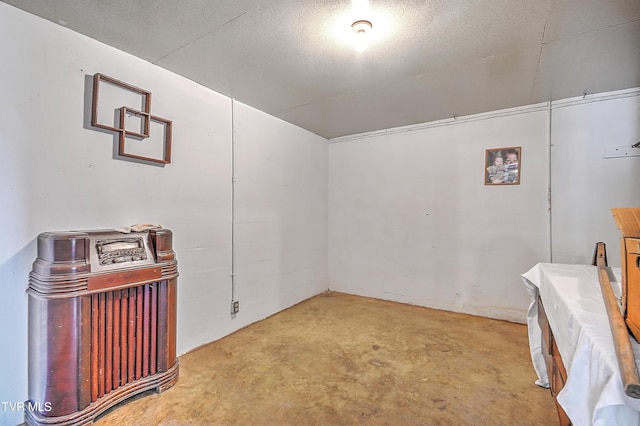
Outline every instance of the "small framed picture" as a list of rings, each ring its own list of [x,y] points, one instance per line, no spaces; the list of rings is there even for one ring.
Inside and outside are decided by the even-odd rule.
[[[487,149],[485,160],[485,177],[484,181],[485,185],[515,185],[520,184],[520,180],[521,170],[520,166],[521,162],[521,147],[506,147],[502,148]]]

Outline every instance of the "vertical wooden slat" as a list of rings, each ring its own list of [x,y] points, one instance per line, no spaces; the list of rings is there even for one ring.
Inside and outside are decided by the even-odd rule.
[[[105,295],[105,352],[104,360],[105,370],[104,376],[105,380],[104,390],[105,394],[112,390],[113,364],[113,292],[107,292]]]
[[[157,307],[158,303],[157,294],[157,282],[150,285],[151,289],[151,334],[150,339],[151,343],[150,352],[150,374],[156,374],[157,370]]]
[[[92,347],[91,352],[91,401],[96,401],[98,397],[98,371],[99,367],[98,362],[98,331],[99,323],[98,325],[99,310],[98,295],[91,295],[91,343]]]
[[[99,303],[98,330],[98,346],[97,344],[98,352],[98,398],[102,397],[105,393],[104,378],[105,340],[105,327],[106,327],[104,314],[105,310],[105,295],[101,293],[98,295]]]
[[[116,291],[113,295],[113,366],[112,385],[112,389],[117,389],[120,384],[120,317],[121,295],[121,291]]]
[[[149,375],[150,343],[150,290],[149,285],[144,285],[144,294],[143,313],[142,311],[143,319],[143,360],[142,377]]]
[[[128,335],[128,352],[127,356],[128,368],[128,373],[127,382],[132,382],[135,377],[135,343],[136,339],[135,330],[135,325],[136,293],[136,289],[129,289],[129,296]]]
[[[77,319],[77,332],[80,339],[78,343],[78,378],[82,381],[82,385],[78,385],[78,406],[80,410],[90,405],[92,401],[92,375],[91,366],[93,333],[92,332],[93,324],[91,320],[93,315],[92,312],[92,295],[84,295],[78,299],[80,316]]]
[[[167,307],[168,293],[167,289],[168,285],[167,279],[157,283],[158,287],[158,324],[157,347],[157,368],[158,372],[164,372],[168,370],[171,364],[167,362],[168,334],[167,330],[168,328],[168,312]]]
[[[167,300],[167,362],[171,365],[175,365],[176,357],[177,315],[177,278],[168,279]]]
[[[143,324],[143,319],[141,314],[143,309],[143,289],[140,285],[137,289],[137,294],[136,298],[137,303],[136,316],[136,336],[135,355],[136,369],[135,378],[136,380],[142,377],[142,346]]]
[[[128,308],[128,301],[129,293],[127,289],[122,290],[121,303],[121,318],[120,322],[121,328],[121,352],[120,359],[121,357],[120,376],[120,384],[123,385],[127,383],[127,370],[128,366],[127,359],[127,346]]]

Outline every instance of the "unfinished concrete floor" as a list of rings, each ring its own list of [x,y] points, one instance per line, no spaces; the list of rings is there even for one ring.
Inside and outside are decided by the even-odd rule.
[[[99,419],[96,425],[343,425],[364,424],[405,425],[554,425],[558,422],[554,404],[548,390],[534,385],[536,377],[529,356],[526,326],[512,323],[330,292],[315,297],[219,340],[196,349],[180,357],[180,379],[175,386],[161,394],[151,394],[122,405]]]

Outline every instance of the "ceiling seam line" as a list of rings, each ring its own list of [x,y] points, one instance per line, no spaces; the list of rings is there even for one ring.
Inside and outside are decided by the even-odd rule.
[[[215,28],[188,42],[166,54],[155,60],[151,63],[155,64],[176,52],[193,43],[215,32],[248,13],[248,10],[239,15],[230,19],[221,25]]]

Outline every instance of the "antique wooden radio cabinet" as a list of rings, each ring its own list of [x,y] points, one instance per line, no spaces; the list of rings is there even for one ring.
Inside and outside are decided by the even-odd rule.
[[[176,332],[177,264],[172,246],[171,230],[152,227],[138,232],[122,233],[115,230],[48,232],[38,235],[37,258],[34,262],[27,291],[29,300],[28,353],[28,400],[26,405],[37,409],[25,411],[25,421],[31,425],[75,425],[92,423],[98,415],[128,398],[149,390],[161,392],[175,384],[178,378],[178,364],[176,354]]]
[[[640,208],[611,208],[615,221],[622,234],[621,241],[622,302],[622,309],[624,318],[629,330],[636,340],[640,341]]]

